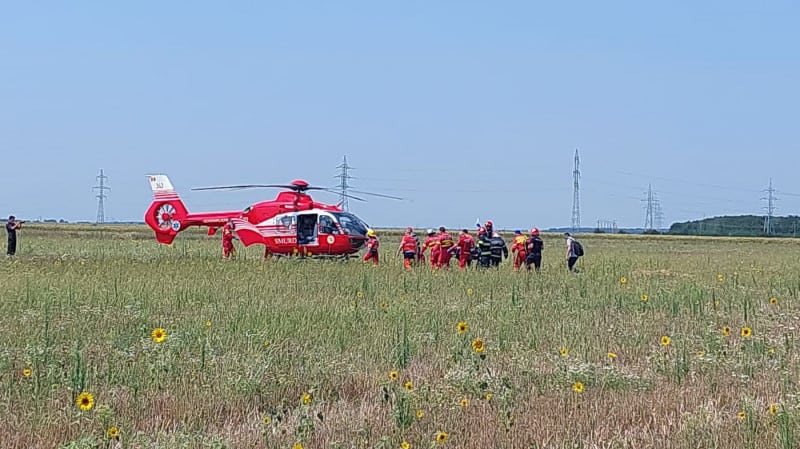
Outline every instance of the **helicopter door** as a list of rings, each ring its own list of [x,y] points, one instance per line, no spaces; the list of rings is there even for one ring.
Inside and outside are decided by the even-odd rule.
[[[297,239],[298,245],[318,245],[317,220],[317,214],[303,214],[297,216]]]

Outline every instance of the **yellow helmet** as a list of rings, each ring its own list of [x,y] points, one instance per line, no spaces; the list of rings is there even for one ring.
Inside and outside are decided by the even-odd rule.
[[[371,229],[370,228],[367,232],[367,236],[370,237],[375,237],[375,231]]]

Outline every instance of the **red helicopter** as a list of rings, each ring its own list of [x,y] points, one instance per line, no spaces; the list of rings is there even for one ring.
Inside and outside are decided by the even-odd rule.
[[[171,245],[177,234],[191,226],[208,226],[208,236],[214,235],[217,229],[230,221],[234,224],[234,231],[244,246],[259,244],[265,245],[268,253],[280,255],[329,256],[349,256],[359,251],[366,243],[369,226],[357,216],[342,209],[340,204],[333,205],[316,202],[305,192],[311,190],[326,191],[340,195],[342,193],[323,187],[310,186],[306,181],[298,179],[286,185],[257,184],[195,188],[191,190],[238,190],[252,188],[282,188],[288,190],[279,193],[274,200],[259,202],[239,211],[207,212],[189,213],[166,174],[148,175],[154,198],[145,215],[145,221],[155,232],[157,242]],[[354,191],[358,193],[399,200],[403,198],[366,192]],[[350,198],[360,201],[367,201],[361,198],[346,194]]]

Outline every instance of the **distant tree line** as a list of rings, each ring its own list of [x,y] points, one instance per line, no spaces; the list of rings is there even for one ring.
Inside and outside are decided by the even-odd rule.
[[[764,226],[765,216],[747,215],[741,216],[725,216],[709,218],[701,220],[682,222],[672,224],[668,233],[678,235],[734,236],[750,237],[767,236]],[[782,237],[796,237],[800,227],[800,216],[772,217],[772,231],[771,236]]]

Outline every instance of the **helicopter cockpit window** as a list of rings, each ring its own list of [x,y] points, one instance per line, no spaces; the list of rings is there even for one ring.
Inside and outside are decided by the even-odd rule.
[[[344,232],[348,234],[365,236],[369,227],[356,216],[349,213],[335,213],[334,215],[337,219]]]
[[[339,231],[334,221],[331,217],[324,215],[320,215],[319,219],[320,233],[327,234],[339,234]]]

